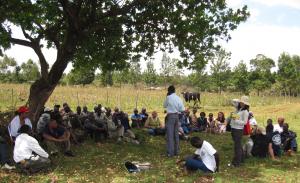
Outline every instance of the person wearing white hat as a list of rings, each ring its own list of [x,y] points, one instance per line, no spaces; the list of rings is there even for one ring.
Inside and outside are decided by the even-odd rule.
[[[230,118],[231,132],[232,138],[234,142],[234,154],[232,162],[233,167],[237,167],[241,165],[243,158],[242,140],[244,125],[247,123],[249,115],[249,105],[250,107],[249,98],[246,96],[242,96],[240,100],[235,99],[234,98],[233,103],[236,109],[236,111],[232,113]]]

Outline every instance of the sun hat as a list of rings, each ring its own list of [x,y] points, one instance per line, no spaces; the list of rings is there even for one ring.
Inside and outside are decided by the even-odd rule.
[[[18,113],[25,113],[29,112],[29,111],[28,107],[24,106],[21,106],[20,108],[19,106]]]
[[[249,99],[247,96],[242,96],[240,100],[240,102],[245,104],[246,105],[250,106]]]
[[[261,127],[259,127],[256,129],[262,133],[260,134],[266,135],[266,133],[265,128]]]
[[[44,112],[51,112],[51,109],[49,107],[45,107],[44,110]]]

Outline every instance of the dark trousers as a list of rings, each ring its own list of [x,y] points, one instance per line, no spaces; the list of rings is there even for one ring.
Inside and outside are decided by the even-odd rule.
[[[167,152],[169,156],[179,155],[179,135],[178,131],[179,125],[179,118],[178,114],[169,114],[167,115],[166,128],[166,134],[167,148]]]
[[[4,143],[0,143],[0,165],[2,165],[9,162],[7,150],[7,145]]]
[[[234,156],[232,162],[233,165],[236,166],[240,166],[241,162],[242,164],[243,156],[242,144],[241,140],[242,142],[243,133],[243,129],[233,129],[232,127],[231,132],[232,137],[234,144]]]
[[[49,159],[47,158],[41,157],[35,158],[37,157],[32,157],[31,159],[25,160],[21,163],[18,163],[18,168],[22,170],[21,171],[25,173],[30,174],[42,171],[50,168],[51,163]]]
[[[200,170],[204,172],[211,173],[212,173],[212,171],[208,169],[201,159],[197,159],[190,157],[189,156],[186,160],[185,166],[186,166],[188,170]]]

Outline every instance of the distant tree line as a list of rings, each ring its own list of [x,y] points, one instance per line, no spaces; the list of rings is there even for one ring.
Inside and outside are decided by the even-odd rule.
[[[146,69],[142,71],[139,59],[134,58],[128,62],[129,66],[122,70],[118,70],[102,72],[100,71],[96,72],[94,68],[81,67],[72,69],[69,73],[64,75],[60,83],[66,85],[80,85],[93,84],[107,86],[119,86],[125,84],[136,86],[139,84],[150,86],[166,86],[170,84],[183,85],[196,88],[200,91],[219,92],[219,93],[227,91],[232,92],[239,92],[245,94],[252,92],[256,92],[258,96],[263,92],[268,92],[269,94],[297,96],[300,94],[300,56],[296,55],[291,55],[287,53],[282,53],[277,60],[277,68],[274,60],[260,53],[254,58],[250,60],[250,68],[244,61],[240,61],[235,67],[231,68],[229,64],[230,54],[222,49],[209,58],[204,65],[186,76],[183,70],[180,66],[180,60],[170,58],[165,52],[162,56],[160,70],[156,70],[152,60],[147,61]],[[14,59],[4,56],[0,61],[0,81],[7,83],[21,83],[33,81],[39,77],[39,72],[37,64],[30,59],[25,63],[18,65]],[[209,67],[208,72],[206,68],[207,64]]]
[[[19,83],[32,82],[39,78],[40,76],[39,68],[37,64],[30,59],[26,62],[19,65],[17,64],[16,60],[5,55],[4,56],[0,61],[0,82],[5,83]]]

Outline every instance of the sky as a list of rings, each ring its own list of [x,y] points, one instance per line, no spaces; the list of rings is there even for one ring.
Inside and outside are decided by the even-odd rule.
[[[221,44],[228,52],[231,52],[231,57],[229,61],[231,68],[235,66],[242,60],[249,65],[249,61],[254,58],[258,54],[263,54],[273,59],[276,63],[279,56],[282,52],[287,52],[287,53],[300,55],[300,0],[227,0],[228,6],[235,9],[240,8],[244,5],[247,5],[251,15],[247,21],[239,25],[237,29],[231,32],[232,39],[228,42]],[[14,46],[5,52],[8,56],[13,57],[20,63],[24,62],[31,58],[35,61],[39,61],[32,49],[21,46]],[[43,49],[46,58],[51,65],[56,60],[56,50],[52,49],[49,50]],[[156,69],[159,71],[161,57],[163,53],[159,52],[153,56]],[[14,28],[14,36],[18,37],[22,36],[20,29]],[[169,56],[173,58],[180,58],[177,50]],[[146,61],[141,62],[142,68],[146,68]],[[70,64],[66,70],[67,72],[72,68]]]

